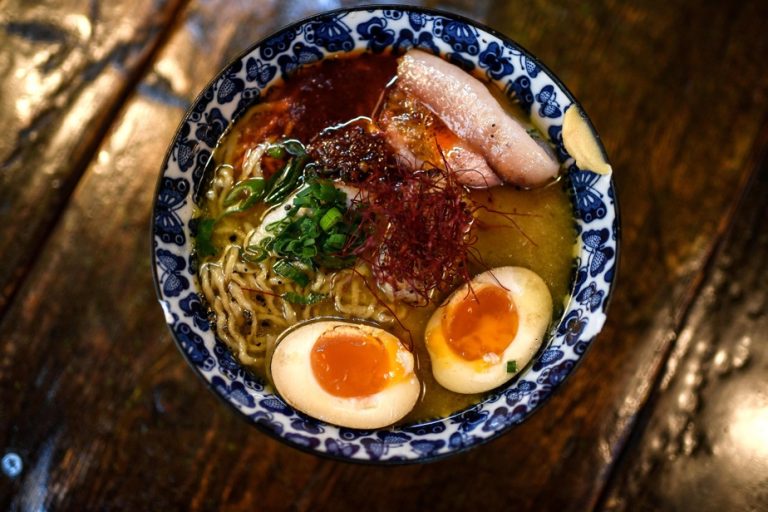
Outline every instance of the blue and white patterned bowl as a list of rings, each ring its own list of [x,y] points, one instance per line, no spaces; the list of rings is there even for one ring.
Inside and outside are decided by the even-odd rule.
[[[569,90],[534,57],[507,37],[462,17],[417,8],[389,6],[331,11],[294,24],[257,43],[227,66],[202,92],[184,118],[164,161],[155,200],[152,231],[152,260],[158,296],[173,336],[184,356],[215,393],[255,426],[288,444],[304,450],[341,459],[377,463],[418,462],[443,457],[489,441],[527,419],[572,371],[604,324],[617,261],[619,226],[612,178],[579,168],[566,150],[561,136],[565,110],[577,105]],[[559,322],[552,327],[544,346],[531,366],[479,404],[447,418],[422,424],[370,431],[341,428],[317,421],[296,411],[266,389],[263,383],[242,367],[210,328],[195,275],[190,228],[194,201],[212,151],[226,127],[246,109],[257,102],[268,86],[301,66],[334,54],[364,50],[369,52],[404,51],[415,46],[440,55],[502,88],[510,96],[515,96],[535,124],[549,137],[568,170],[579,248],[574,263],[570,300]]]

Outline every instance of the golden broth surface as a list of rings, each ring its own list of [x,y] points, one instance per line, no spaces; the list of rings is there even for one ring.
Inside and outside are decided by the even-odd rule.
[[[478,208],[475,227],[477,241],[473,248],[480,257],[470,260],[470,274],[474,275],[492,268],[504,266],[522,266],[537,272],[549,286],[556,312],[567,296],[575,245],[575,234],[571,205],[563,180],[534,190],[521,190],[511,186],[502,186],[468,192]],[[433,378],[423,335],[427,322],[439,304],[449,294],[442,294],[426,307],[404,306],[395,323],[384,327],[406,342],[412,341],[417,363],[417,373],[424,390],[415,408],[403,421],[407,423],[424,421],[448,415],[478,402],[483,395],[462,395],[443,389]],[[242,165],[245,145],[259,142],[260,137],[277,134],[297,137],[307,144],[306,133],[285,133],[285,126],[302,126],[306,130],[306,124],[277,123],[276,128],[265,128],[268,118],[258,104],[228,130],[214,154],[215,163],[230,165],[235,169]],[[265,211],[262,204],[246,212],[225,217],[217,225],[213,238],[214,243],[220,247],[229,244],[241,247],[246,243],[245,233],[258,224]],[[372,80],[382,88],[394,73],[395,62],[392,56],[379,56],[368,58],[353,58],[348,61],[361,60],[359,64],[349,63],[355,70],[357,83],[370,84]],[[295,91],[306,89],[304,82],[289,79],[285,87],[272,90],[264,99],[278,105],[282,98],[292,98],[293,103],[285,108],[296,112],[296,120],[305,119],[305,110],[322,102],[325,96],[314,91],[303,104],[302,95],[294,95]],[[378,94],[369,93],[358,103],[344,99],[347,116],[370,112]],[[315,316],[341,316],[330,299],[313,306]],[[321,91],[333,87],[333,74],[325,68],[321,75]],[[259,377],[267,378],[264,364],[249,365]],[[208,200],[197,214],[204,217],[210,213],[212,202]],[[340,120],[328,114],[331,118],[324,124],[312,117],[312,122],[318,126],[332,125]],[[326,104],[321,111],[338,113]],[[510,110],[519,110],[515,104],[508,104]],[[342,95],[332,95],[337,104]],[[214,258],[201,258],[202,264]],[[516,117],[523,117],[522,112],[516,112]]]
[[[532,190],[520,190],[510,186],[503,186],[471,193],[473,199],[490,210],[521,213],[510,218],[485,210],[479,210],[476,248],[483,259],[483,263],[475,262],[471,265],[471,274],[475,275],[488,269],[504,266],[522,266],[537,272],[547,284],[552,295],[554,304],[563,304],[568,294],[571,269],[575,248],[575,235],[570,202],[561,182],[543,188]],[[448,391],[437,383],[432,375],[430,361],[423,337],[426,325],[437,306],[433,304],[426,307],[410,308],[408,316],[401,320],[413,335],[418,363],[418,374],[424,388],[423,397],[405,420],[418,421],[443,417],[479,402],[483,395],[464,395]]]

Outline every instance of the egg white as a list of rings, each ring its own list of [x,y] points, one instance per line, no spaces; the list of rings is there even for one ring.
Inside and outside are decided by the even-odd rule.
[[[427,325],[425,339],[430,358],[433,375],[439,384],[450,391],[467,394],[484,392],[495,388],[510,380],[514,375],[525,367],[541,346],[552,316],[552,299],[547,285],[537,273],[522,267],[499,267],[478,275],[451,295],[447,301],[436,310]],[[516,307],[519,321],[515,337],[501,355],[489,354],[481,360],[469,361],[456,354],[447,343],[446,336],[443,330],[443,321],[453,305],[459,302],[469,293],[469,285],[477,289],[483,286],[494,286],[504,289]],[[515,361],[518,372],[507,372],[508,361]]]
[[[412,353],[404,347],[398,338],[383,330],[369,325],[338,321],[314,321],[288,331],[277,343],[270,364],[271,378],[280,396],[292,406],[310,416],[338,426],[366,429],[378,428],[390,425],[401,419],[413,409],[420,395],[421,386],[414,372],[414,359]],[[311,365],[311,353],[316,340],[325,333],[339,327],[355,329],[382,342],[390,356],[390,364],[400,365],[402,378],[388,382],[386,387],[377,393],[363,397],[344,398],[335,396],[325,391],[315,377]]]

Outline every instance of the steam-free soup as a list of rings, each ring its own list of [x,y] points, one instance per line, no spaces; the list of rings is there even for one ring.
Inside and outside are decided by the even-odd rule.
[[[501,164],[475,141],[484,131],[459,127],[444,106],[419,89],[419,66],[433,66],[430,58],[414,54],[413,69],[405,69],[404,57],[362,54],[350,57],[330,58],[301,69],[238,119],[217,146],[196,222],[199,279],[217,337],[227,344],[241,363],[263,377],[290,380],[292,385],[275,383],[280,396],[309,414],[332,423],[363,428],[442,417],[479,401],[484,391],[457,392],[433,370],[433,359],[440,351],[424,339],[429,325],[437,325],[449,344],[476,343],[472,325],[488,325],[486,340],[498,331],[489,316],[478,311],[495,299],[517,332],[523,332],[524,297],[506,298],[488,287],[510,291],[529,275],[522,271],[493,271],[515,266],[539,276],[556,312],[567,295],[575,241],[571,208],[563,181],[554,177],[540,184],[516,183],[496,170]],[[528,364],[523,360],[504,360],[507,346],[523,346],[516,338],[497,351],[481,349],[475,357],[449,347],[448,352],[482,374],[494,363],[505,380]],[[512,100],[501,108],[551,158],[548,150]],[[409,403],[400,417],[368,418],[369,411],[391,403]],[[350,409],[339,416],[309,408],[325,400]],[[552,305],[542,310],[544,331],[552,318]],[[298,403],[315,387],[319,390],[307,407]],[[306,366],[282,369],[300,358]],[[476,282],[472,278],[489,272],[490,278]],[[450,362],[447,372],[453,376],[456,365]]]

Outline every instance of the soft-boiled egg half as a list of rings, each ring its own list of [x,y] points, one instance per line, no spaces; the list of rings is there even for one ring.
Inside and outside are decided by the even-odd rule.
[[[453,293],[446,302],[437,309],[428,323],[425,334],[426,345],[429,352],[433,374],[438,383],[447,389],[459,393],[479,393],[495,388],[508,381],[531,360],[542,343],[552,316],[552,299],[547,285],[537,273],[523,267],[500,267],[481,273]]]
[[[366,429],[383,427],[398,421],[411,411],[419,398],[421,386],[414,372],[414,357],[398,338],[382,329],[367,325],[333,320],[306,323],[288,331],[278,341],[271,360],[270,369],[272,380],[279,394],[293,407],[313,417],[340,426]]]

